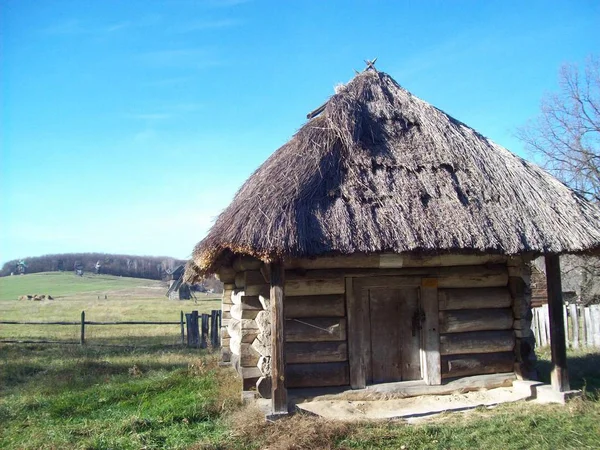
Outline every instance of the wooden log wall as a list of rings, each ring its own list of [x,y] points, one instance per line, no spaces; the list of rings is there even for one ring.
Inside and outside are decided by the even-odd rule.
[[[312,387],[343,386],[349,384],[349,373],[347,339],[348,335],[345,302],[345,283],[343,277],[323,279],[307,277],[289,280],[286,272],[284,311],[286,320],[285,333],[286,383],[287,387]]]
[[[438,290],[441,370],[442,379],[513,371],[515,359],[514,352],[515,340],[513,325],[512,299],[508,287],[496,287],[442,289]]]
[[[320,387],[349,385],[348,337],[352,331],[348,329],[346,310],[346,279],[375,276],[401,276],[407,279],[412,277],[418,286],[424,278],[435,278],[439,311],[439,355],[441,379],[484,374],[517,371],[525,376],[532,360],[533,346],[530,342],[530,296],[527,259],[492,256],[463,256],[411,257],[394,255],[286,260],[284,295],[286,387]],[[255,258],[238,258],[221,275],[225,284],[223,300],[223,361],[228,357],[243,378],[245,390],[255,388],[265,396],[270,392],[270,359],[269,276],[267,267]]]
[[[515,335],[515,347],[514,352],[516,361],[514,371],[519,379],[537,379],[537,374],[536,369],[537,359],[535,353],[535,337],[532,331],[532,302],[531,271],[530,258],[520,256],[510,258],[507,263],[509,276],[508,285],[509,290],[513,302],[512,307],[514,318],[513,330]]]

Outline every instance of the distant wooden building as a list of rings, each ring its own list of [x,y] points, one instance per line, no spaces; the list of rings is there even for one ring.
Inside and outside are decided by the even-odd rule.
[[[531,279],[531,306],[534,308],[542,306],[548,303],[547,288],[547,281],[545,273],[534,264],[532,262]],[[578,296],[577,292],[569,290],[563,290],[562,293],[563,301],[568,304],[580,301],[580,297]]]
[[[309,116],[309,121],[250,177],[195,251],[185,273],[190,282],[208,273],[217,273],[223,283],[223,360],[231,361],[243,379],[243,388],[272,398],[273,414],[288,412],[287,389],[346,386],[357,389],[392,381],[398,393],[414,385],[436,387],[460,378],[465,389],[482,387],[482,374],[488,387],[535,376],[534,339],[531,330],[530,260],[545,255],[553,340],[553,384],[558,391],[568,389],[562,315],[559,257],[564,252],[597,251],[600,247],[600,211],[536,165],[519,158],[447,114],[412,95],[386,74],[369,67]]]
[[[166,294],[167,297],[172,300],[189,300],[191,297],[191,291],[190,284],[184,281],[185,265],[180,265],[168,273],[168,278],[169,288]]]

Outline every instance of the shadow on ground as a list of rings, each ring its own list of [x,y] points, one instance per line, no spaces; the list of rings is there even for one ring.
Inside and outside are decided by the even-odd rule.
[[[23,389],[43,385],[46,392],[58,392],[68,386],[81,388],[104,382],[108,377],[119,376],[129,376],[141,373],[167,371],[187,368],[192,360],[208,355],[209,351],[176,347],[155,346],[133,347],[82,347],[78,345],[0,344],[0,392],[8,392],[16,388]]]
[[[582,389],[592,395],[600,395],[600,353],[589,353],[585,354],[568,356],[568,366],[570,385],[572,389]],[[537,366],[540,380],[546,383],[550,383],[550,374],[552,365],[549,359],[539,359]]]

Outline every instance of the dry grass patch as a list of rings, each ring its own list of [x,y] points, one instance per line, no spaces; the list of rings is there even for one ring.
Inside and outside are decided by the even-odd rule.
[[[229,416],[228,423],[232,433],[229,444],[238,448],[259,448],[263,450],[303,450],[340,448],[335,444],[350,433],[352,427],[357,425],[346,422],[326,420],[322,418],[299,414],[272,422],[265,421],[264,413],[254,406],[246,406]]]

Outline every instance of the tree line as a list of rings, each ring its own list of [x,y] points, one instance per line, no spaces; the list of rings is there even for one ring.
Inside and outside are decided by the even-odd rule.
[[[35,257],[31,257],[9,261],[5,263],[0,271],[0,276],[5,276],[22,272],[29,273],[60,271],[80,271],[138,278],[160,280],[165,278],[169,272],[178,266],[186,263],[187,261],[168,257],[121,255],[98,253],[66,253],[64,254],[52,254]]]

